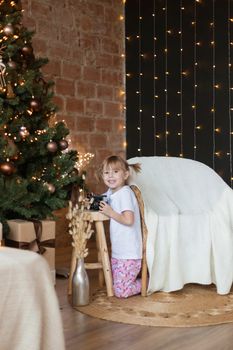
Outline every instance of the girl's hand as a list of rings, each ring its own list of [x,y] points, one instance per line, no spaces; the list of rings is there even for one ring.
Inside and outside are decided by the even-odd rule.
[[[111,215],[113,211],[111,207],[106,202],[102,201],[101,201],[99,205],[99,211],[104,214],[108,216],[109,217],[111,217]]]

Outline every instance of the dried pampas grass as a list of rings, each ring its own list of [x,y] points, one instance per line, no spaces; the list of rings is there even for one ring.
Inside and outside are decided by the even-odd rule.
[[[88,254],[88,248],[86,247],[88,239],[90,238],[93,232],[92,227],[92,221],[90,213],[84,210],[85,209],[84,205],[77,204],[73,207],[71,200],[69,203],[69,208],[68,213],[66,217],[69,221],[69,234],[71,234],[73,239],[72,245],[74,248],[76,258],[85,258]]]

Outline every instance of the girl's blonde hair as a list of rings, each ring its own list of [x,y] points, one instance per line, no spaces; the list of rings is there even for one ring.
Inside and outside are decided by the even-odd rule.
[[[106,158],[105,158],[100,167],[98,173],[98,177],[101,178],[103,173],[104,168],[115,166],[119,166],[119,168],[125,171],[129,171],[131,167],[136,173],[140,172],[141,168],[140,164],[138,163],[132,164],[128,164],[128,162],[121,157],[116,155],[113,155]]]

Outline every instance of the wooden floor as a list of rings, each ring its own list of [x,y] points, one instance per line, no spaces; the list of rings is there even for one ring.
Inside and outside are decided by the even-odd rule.
[[[67,287],[68,279],[57,279],[56,289],[59,300],[63,322],[66,345],[66,350],[125,350],[233,350],[233,323],[219,326],[204,327],[184,328],[151,327],[130,325],[111,322],[98,319],[87,316],[75,310],[71,307],[67,297]]]

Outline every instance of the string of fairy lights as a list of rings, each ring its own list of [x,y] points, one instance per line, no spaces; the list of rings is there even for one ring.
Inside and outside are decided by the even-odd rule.
[[[216,83],[216,66],[215,39],[215,0],[212,0],[212,21],[211,25],[212,29],[212,43],[211,41],[212,47],[212,108],[211,113],[212,111],[212,120],[213,135],[212,137],[213,147],[212,166],[214,170],[215,168],[215,157],[219,155],[219,152],[216,151],[216,139],[215,134],[217,130],[216,129],[216,95],[215,90],[218,86]]]
[[[197,127],[197,106],[196,108],[197,102],[197,64],[198,66],[197,59],[197,10],[196,1],[194,1],[194,20],[192,23],[194,27],[194,40],[193,59],[193,83],[194,81],[193,90],[193,145],[194,143],[193,150],[193,157],[194,161],[196,159],[197,147],[197,133],[196,135]]]
[[[231,45],[233,45],[233,43],[231,37],[231,27],[230,25],[232,20],[231,17],[231,0],[228,0],[228,24],[227,29],[228,35],[227,33],[228,41],[228,108],[229,128],[229,149],[228,153],[229,159],[230,179],[230,183],[232,188],[233,179],[233,175],[232,154],[232,137],[233,133],[232,124],[232,112],[233,108],[231,108],[232,103],[231,94],[233,89],[231,86]]]
[[[138,9],[139,18],[138,25],[138,37],[137,35],[138,41],[138,75],[138,89],[136,93],[138,94],[138,104],[139,108],[138,113],[138,128],[137,126],[139,138],[138,145],[138,153],[141,157],[142,153],[142,86],[141,88],[142,80],[142,67],[141,69],[142,63],[142,58],[143,56],[141,44],[141,23],[142,19],[141,14],[141,1],[139,0]]]
[[[155,0],[153,2],[153,15],[152,13],[153,19],[153,78],[154,76],[153,83],[153,113],[152,117],[153,121],[153,155],[156,155],[156,139],[158,135],[156,133],[156,121],[157,117],[156,100],[158,97],[156,93],[156,60],[157,56],[156,51],[156,39],[157,41],[156,32],[156,16],[155,18],[156,7]]]
[[[168,73],[169,75],[168,68],[168,21],[167,4],[167,0],[165,0],[165,6],[163,9],[165,13],[164,19],[165,23],[165,33],[164,38],[165,42],[164,55],[165,66],[164,73],[164,80],[165,90],[164,88],[165,96],[165,155],[168,156],[168,137],[169,133],[168,128],[168,117],[169,113],[168,108]]]
[[[147,143],[151,142],[153,155],[175,156],[199,159],[204,148],[203,143],[203,135],[212,135],[208,143],[208,150],[212,148],[212,154],[210,159],[212,168],[220,172],[221,162],[228,162],[230,181],[231,186],[233,181],[232,146],[232,114],[233,110],[231,94],[233,90],[231,78],[231,52],[233,44],[231,36],[233,21],[231,17],[231,0],[227,0],[228,11],[227,18],[221,18],[222,22],[228,20],[227,30],[228,54],[227,78],[228,104],[227,108],[228,112],[229,144],[226,151],[222,150],[220,146],[224,135],[219,121],[221,112],[215,107],[219,97],[218,90],[227,88],[215,78],[221,76],[219,72],[220,66],[216,58],[219,45],[216,41],[216,30],[220,29],[220,25],[216,28],[216,0],[213,0],[208,4],[202,0],[192,0],[192,4],[188,4],[187,10],[183,0],[179,0],[177,4],[170,0],[151,0],[151,14],[144,10],[142,0],[133,3],[137,6],[137,32],[132,34],[127,40],[137,40],[137,72],[136,88],[138,115],[136,124],[137,132],[137,154],[142,157]],[[153,57],[151,75],[153,98],[150,109],[144,107],[146,93],[145,88],[148,77],[148,70],[146,72],[147,60]],[[210,89],[207,94],[210,98],[204,107],[201,92],[203,87],[204,73],[208,65],[212,78],[206,85]],[[152,118],[153,138],[144,140],[147,132],[144,128],[146,118]],[[172,83],[173,76],[178,82],[176,111],[174,111],[174,91]],[[143,52],[145,40],[153,40],[151,47],[151,55]],[[206,15],[206,23],[203,23],[203,12],[208,8],[210,16],[210,30],[208,34],[208,20]],[[151,26],[152,32],[145,33],[146,22],[150,20],[148,15],[152,15]],[[187,24],[192,30],[187,49]],[[202,56],[203,49],[210,50],[206,62]],[[186,135],[188,122],[193,134],[192,138]],[[173,56],[179,59],[179,71],[177,71],[177,65],[173,65]],[[193,150],[191,155],[189,145],[187,154],[187,141],[193,143]],[[179,19],[173,22],[174,9]],[[208,114],[208,104],[210,113],[211,123],[207,122]],[[173,129],[175,124],[174,119],[177,115],[177,128]],[[126,74],[129,79],[133,76],[128,70]],[[192,114],[192,120],[188,112],[188,103]],[[175,134],[179,138],[175,146]],[[207,32],[202,32],[204,25]],[[188,50],[193,46],[192,53]],[[188,86],[190,87],[190,91],[186,92]],[[205,40],[209,36],[211,40]],[[217,35],[218,41],[221,36]],[[151,111],[149,116],[147,110]],[[203,71],[203,61],[205,66]]]
[[[178,116],[180,119],[180,131],[178,132],[178,136],[180,136],[180,157],[183,157],[183,9],[182,0],[180,0],[180,11],[179,15],[180,25],[179,31],[180,39],[180,89],[178,92],[178,93],[180,96],[180,110],[178,114]]]

